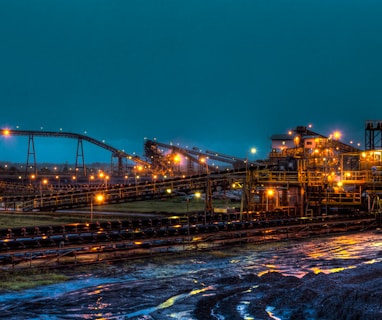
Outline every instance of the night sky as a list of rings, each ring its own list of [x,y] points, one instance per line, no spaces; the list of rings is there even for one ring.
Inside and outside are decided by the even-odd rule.
[[[148,0],[1,0],[0,5],[0,127],[28,130],[64,131],[85,134],[128,152],[143,155],[144,137],[162,142],[202,148],[244,157],[251,147],[258,148],[256,158],[265,159],[270,149],[272,134],[285,133],[296,126],[312,124],[314,131],[327,135],[336,130],[343,131],[342,141],[364,142],[365,120],[382,120],[382,2],[377,0]],[[36,155],[39,162],[48,161],[75,161],[76,142],[63,139],[35,138]],[[0,138],[0,161],[26,161],[28,137]],[[109,161],[110,154],[85,144],[85,160],[90,161]]]

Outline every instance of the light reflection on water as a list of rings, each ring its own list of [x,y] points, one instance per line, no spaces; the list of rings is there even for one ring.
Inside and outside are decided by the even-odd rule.
[[[278,320],[283,320],[277,317],[273,314],[274,310],[274,308],[269,306],[266,309],[266,311],[271,319]]]
[[[215,284],[220,277],[243,276],[250,274],[260,275],[272,271],[276,271],[289,276],[301,277],[308,273],[328,273],[339,272],[365,264],[378,262],[382,262],[382,240],[380,235],[369,232],[290,242],[282,242],[260,245],[251,244],[244,247],[238,247],[220,252],[204,253],[194,257],[177,259],[171,264],[148,262],[140,262],[137,267],[124,276],[99,278],[87,276],[78,280],[26,290],[21,292],[0,294],[0,311],[10,311],[14,313],[26,307],[23,302],[44,303],[44,307],[35,317],[33,307],[27,310],[30,319],[58,319],[56,308],[62,308],[59,312],[78,319],[151,319],[149,314],[162,309],[177,308],[170,313],[170,318],[179,319],[193,319],[190,315],[190,310],[183,310],[182,306],[185,300],[194,297],[217,294]],[[129,297],[124,297],[115,301],[108,297],[109,292],[115,292],[119,288],[123,288],[139,281],[141,286],[150,286],[165,279],[171,279],[171,286],[163,287],[157,296],[153,296],[152,305],[133,306],[129,304]],[[236,307],[244,319],[253,319],[247,311],[248,300],[244,297]],[[78,305],[62,306],[54,301],[64,300],[70,296],[73,302],[78,297]],[[187,291],[181,288],[181,283],[187,283],[193,288]],[[81,304],[83,297],[88,297],[86,312]],[[180,292],[173,294],[178,284]],[[219,319],[225,319],[221,314]],[[256,290],[254,286],[251,290]]]
[[[212,287],[206,287],[206,288],[195,290],[193,290],[187,294],[180,294],[172,297],[155,307],[148,308],[136,311],[136,312],[125,314],[124,317],[128,319],[138,316],[143,315],[148,315],[153,312],[157,310],[168,308],[174,305],[178,300],[185,299],[190,296],[198,294],[212,289]]]

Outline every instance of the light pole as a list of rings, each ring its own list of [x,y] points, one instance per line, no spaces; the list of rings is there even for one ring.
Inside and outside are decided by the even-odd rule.
[[[242,221],[243,217],[244,202],[246,199],[247,206],[246,204],[247,210],[247,214],[248,212],[248,206],[249,208],[248,202],[250,201],[249,199],[249,195],[247,194],[248,184],[248,169],[249,153],[254,154],[258,151],[257,150],[256,148],[251,148],[250,150],[246,152],[245,167],[245,178],[243,183],[242,186],[241,200],[240,207],[240,221]]]
[[[205,165],[205,170],[206,174],[209,174],[209,170],[207,160],[206,158],[201,158],[200,161],[200,163]]]
[[[269,210],[269,199],[271,196],[272,198],[274,194],[274,190],[272,189],[268,189],[266,195],[266,212],[270,211]]]
[[[139,175],[135,175],[135,181],[136,195],[138,195],[139,191],[138,182],[140,178],[140,176]]]
[[[46,179],[42,179],[44,180],[40,181],[40,205],[42,208],[43,204],[43,183],[45,186],[48,182],[48,180]]]
[[[156,191],[156,183],[157,175],[153,175],[153,188],[154,194]]]
[[[58,188],[62,187],[60,185],[60,177],[61,176],[57,175],[55,177],[58,183]]]
[[[99,203],[100,203],[104,200],[104,196],[101,194],[93,195],[92,193],[91,197],[90,210],[90,219],[91,223],[93,222],[94,206],[94,200],[95,200]]]
[[[33,173],[31,176],[30,174],[30,184],[32,187],[32,184],[34,189],[35,187],[35,183],[31,181],[33,181],[37,178],[36,177]]]
[[[107,175],[105,177],[105,187],[107,191],[108,185],[108,181],[110,177]]]
[[[174,169],[176,169],[172,171],[176,171],[179,175],[180,169],[180,167],[181,159],[179,154],[176,154],[173,159],[174,163]]]
[[[190,199],[188,196],[186,200],[187,207],[187,211],[188,227],[188,234],[189,240],[191,239],[190,236],[190,214],[189,207]],[[194,198],[199,199],[201,197],[201,193],[200,192],[197,192],[194,194]]]
[[[256,154],[257,150],[256,148],[252,147],[249,151],[249,153],[247,150],[246,157],[246,174],[248,169],[249,154],[253,154],[252,155]]]

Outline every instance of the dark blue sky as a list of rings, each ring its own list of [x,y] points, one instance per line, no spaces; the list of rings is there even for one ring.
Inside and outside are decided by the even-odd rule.
[[[265,158],[270,150],[270,135],[285,132],[299,125],[313,124],[313,129],[322,134],[328,134],[337,129],[343,131],[343,141],[364,142],[364,124],[366,120],[381,120],[382,90],[382,2],[378,0],[208,0],[181,1],[177,0],[24,0],[0,1],[0,127],[55,131],[61,128],[65,131],[83,133],[131,153],[143,154],[144,137],[217,151],[243,157],[252,146],[258,148],[258,158]],[[72,141],[42,138],[35,141],[38,161],[74,161],[76,144]],[[27,155],[27,138],[0,140],[0,160],[25,160]],[[89,161],[109,160],[109,155],[85,146],[85,158]]]

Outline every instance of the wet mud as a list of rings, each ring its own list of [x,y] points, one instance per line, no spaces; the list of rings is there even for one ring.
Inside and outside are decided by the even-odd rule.
[[[360,233],[298,242],[275,243],[264,246],[245,246],[223,251],[174,256],[163,259],[155,259],[126,264],[110,265],[91,274],[72,274],[72,280],[62,284],[52,285],[16,293],[1,293],[0,298],[1,315],[9,319],[194,319],[198,320],[221,319],[329,319],[380,319],[382,315],[382,238],[374,233]]]

